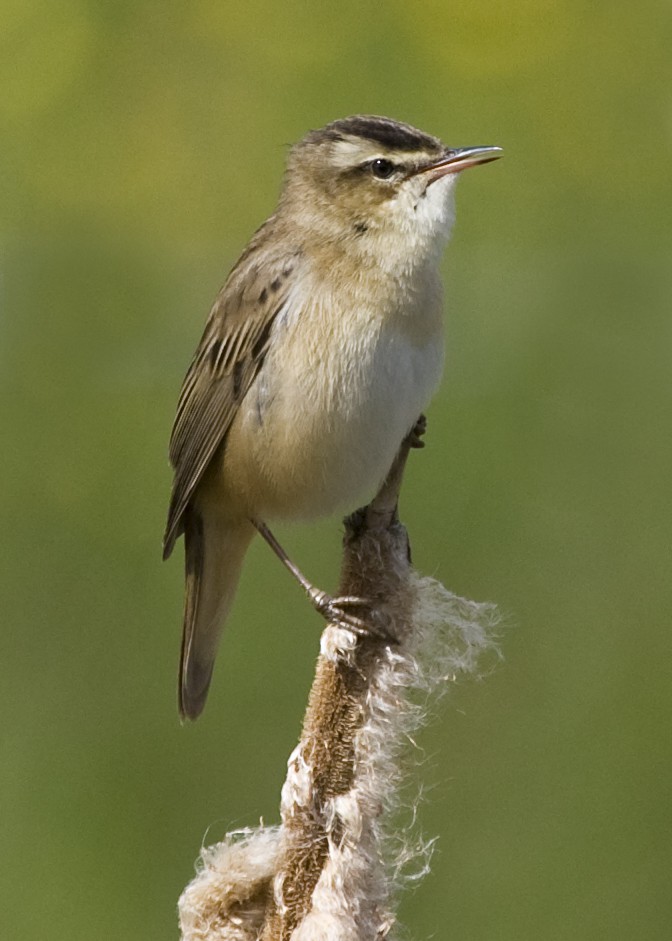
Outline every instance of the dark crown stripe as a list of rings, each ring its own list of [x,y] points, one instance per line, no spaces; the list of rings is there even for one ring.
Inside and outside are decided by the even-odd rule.
[[[347,134],[380,144],[387,149],[401,151],[432,150],[441,148],[438,140],[406,124],[396,122],[390,119],[382,117],[358,115],[336,121],[326,126],[321,133],[325,138],[335,140],[340,139]]]

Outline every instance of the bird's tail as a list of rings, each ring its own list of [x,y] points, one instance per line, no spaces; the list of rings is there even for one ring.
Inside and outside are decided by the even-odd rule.
[[[187,509],[184,519],[185,559],[185,606],[178,688],[179,710],[182,718],[196,719],[203,710],[211,680],[215,657],[226,618],[230,609],[240,575],[243,559],[254,532],[252,525],[246,520],[224,520],[210,513],[206,519],[192,506]]]

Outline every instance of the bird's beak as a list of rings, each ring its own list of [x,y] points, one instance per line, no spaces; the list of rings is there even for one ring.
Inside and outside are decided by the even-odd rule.
[[[448,149],[442,157],[435,161],[418,169],[415,173],[425,175],[429,184],[449,174],[458,173],[465,169],[499,159],[503,154],[502,148],[495,146],[478,146],[458,149]]]

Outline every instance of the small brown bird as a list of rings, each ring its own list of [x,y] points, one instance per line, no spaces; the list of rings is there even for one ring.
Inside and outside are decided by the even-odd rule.
[[[451,148],[411,126],[378,116],[352,116],[311,132],[291,150],[278,209],[256,232],[219,293],[183,384],[170,444],[170,457],[175,473],[164,543],[165,559],[181,534],[185,534],[186,592],[178,703],[182,717],[196,718],[204,707],[223,624],[231,606],[245,553],[255,532],[259,530],[299,580],[320,612],[355,626],[360,622],[346,610],[355,599],[334,599],[314,588],[288,560],[265,524],[270,519],[308,519],[327,515],[372,494],[384,478],[404,437],[408,434],[439,384],[443,362],[442,293],[437,264],[453,223],[453,183],[461,170],[500,157],[499,147]]]

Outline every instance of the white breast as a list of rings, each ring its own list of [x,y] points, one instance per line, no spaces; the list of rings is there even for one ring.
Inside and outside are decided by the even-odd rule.
[[[271,346],[264,365],[241,410],[238,439],[243,446],[245,467],[238,468],[235,477],[250,489],[245,502],[253,500],[257,514],[265,518],[304,518],[330,514],[338,509],[353,508],[371,496],[386,475],[402,441],[428,403],[440,379],[444,359],[439,300],[434,290],[424,303],[405,313],[388,310],[383,317],[380,310],[360,301],[358,309],[343,305],[343,296],[313,295],[312,302],[292,303],[276,323]]]

